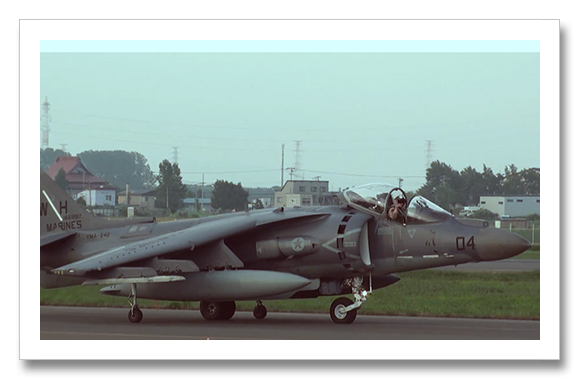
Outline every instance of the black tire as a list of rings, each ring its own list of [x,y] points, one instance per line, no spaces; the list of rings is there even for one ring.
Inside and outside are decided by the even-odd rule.
[[[235,302],[231,301],[229,302],[220,302],[221,309],[220,311],[220,315],[219,319],[222,320],[228,320],[232,318],[235,313],[236,309],[236,305]]]
[[[260,319],[260,320],[265,318],[267,314],[267,310],[265,306],[261,305],[258,305],[254,308],[253,313],[253,314],[256,319]]]
[[[135,307],[130,310],[129,309],[128,318],[131,323],[140,323],[143,318],[143,312],[137,307]]]
[[[352,323],[355,319],[357,314],[357,309],[352,310],[348,312],[344,312],[343,309],[348,306],[354,303],[353,301],[345,297],[342,297],[335,300],[332,304],[330,308],[330,316],[333,322],[339,324],[348,324]]]
[[[236,308],[235,302],[232,301],[228,302],[214,302],[202,301],[200,304],[200,311],[204,319],[211,321],[218,320],[226,320],[230,319],[234,315]]]

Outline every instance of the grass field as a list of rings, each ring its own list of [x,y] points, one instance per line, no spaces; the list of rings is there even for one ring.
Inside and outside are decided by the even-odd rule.
[[[533,244],[528,250],[514,257],[512,259],[540,260],[540,244]]]
[[[429,270],[399,274],[402,280],[390,287],[374,291],[360,310],[359,314],[371,314],[412,316],[465,317],[521,319],[540,320],[540,271],[516,273],[493,273],[473,272],[467,273]],[[79,286],[59,289],[40,289],[41,305],[100,306],[129,306],[125,298],[100,295],[98,286],[84,287]],[[297,300],[263,301],[269,311],[281,311],[328,312],[330,305],[336,296],[315,299]],[[139,305],[144,308],[174,308],[197,309],[199,302],[178,302],[139,300]],[[237,303],[237,310],[252,310],[256,302],[244,301]]]

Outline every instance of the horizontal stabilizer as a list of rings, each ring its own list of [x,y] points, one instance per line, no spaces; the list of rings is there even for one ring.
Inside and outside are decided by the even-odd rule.
[[[82,283],[82,285],[103,285],[126,284],[131,284],[154,283],[163,283],[181,281],[185,280],[185,277],[181,276],[154,276],[152,277],[147,277],[125,278],[113,278],[92,280],[88,280]]]

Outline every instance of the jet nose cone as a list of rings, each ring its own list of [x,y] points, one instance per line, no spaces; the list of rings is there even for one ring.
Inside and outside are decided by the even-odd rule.
[[[484,228],[478,235],[478,239],[476,243],[477,247],[477,251],[480,257],[484,261],[491,261],[504,259],[512,257],[527,250],[531,246],[530,242],[516,234],[511,233],[493,228]]]

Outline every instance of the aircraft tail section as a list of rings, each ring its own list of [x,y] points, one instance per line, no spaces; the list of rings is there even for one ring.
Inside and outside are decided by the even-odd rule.
[[[40,225],[41,245],[44,237],[46,244],[74,234],[77,230],[86,229],[97,229],[105,226],[106,220],[100,218],[87,211],[63,190],[45,173],[41,171],[40,178]]]

